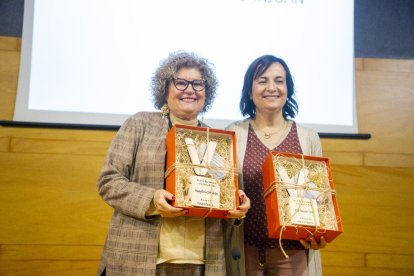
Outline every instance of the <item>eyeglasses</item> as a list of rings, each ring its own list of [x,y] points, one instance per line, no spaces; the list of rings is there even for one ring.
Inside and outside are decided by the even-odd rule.
[[[198,92],[203,90],[205,87],[205,81],[201,79],[202,80],[197,80],[189,81],[184,79],[178,78],[172,78],[173,83],[177,90],[184,91],[188,88],[189,84],[191,84],[194,91]]]

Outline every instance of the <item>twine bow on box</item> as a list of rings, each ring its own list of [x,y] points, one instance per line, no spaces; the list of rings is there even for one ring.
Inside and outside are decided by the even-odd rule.
[[[271,184],[264,190],[263,194],[264,198],[268,197],[275,189],[277,198],[280,217],[280,221],[281,229],[279,233],[279,246],[287,259],[289,257],[284,250],[281,242],[283,234],[288,226],[296,228],[296,234],[300,228],[305,229],[311,235],[318,233],[323,233],[328,229],[336,229],[336,219],[335,212],[331,199],[335,192],[329,185],[330,180],[325,162],[310,160],[305,160],[303,154],[300,159],[279,154],[273,154],[272,160],[275,173],[275,178]],[[309,226],[294,224],[291,223],[297,213],[304,208],[308,208],[311,207],[314,225],[309,225],[315,228],[311,231]],[[298,203],[294,212],[290,212],[289,199],[299,198]],[[318,204],[312,204],[312,199]]]

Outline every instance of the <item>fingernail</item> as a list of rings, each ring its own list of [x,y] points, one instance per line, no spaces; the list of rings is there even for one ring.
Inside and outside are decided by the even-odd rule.
[[[172,196],[172,200],[175,200],[175,196]]]
[[[240,210],[240,207],[235,208],[238,210]]]

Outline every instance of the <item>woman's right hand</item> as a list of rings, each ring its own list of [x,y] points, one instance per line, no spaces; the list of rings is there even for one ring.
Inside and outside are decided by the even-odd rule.
[[[153,199],[154,204],[160,216],[165,217],[174,217],[181,216],[187,213],[188,211],[182,208],[173,207],[169,202],[175,200],[175,199],[174,195],[167,191],[163,189],[160,189],[155,191]]]

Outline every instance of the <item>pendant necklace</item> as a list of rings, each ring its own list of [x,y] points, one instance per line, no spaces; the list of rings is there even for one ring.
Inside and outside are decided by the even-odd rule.
[[[270,139],[271,135],[275,134],[279,131],[271,133],[269,133],[265,132],[264,135],[265,140],[266,139]]]
[[[265,140],[266,139],[270,139],[272,135],[279,133],[281,131],[286,128],[286,121],[284,121],[284,123],[283,127],[274,132],[266,132],[262,131],[264,135]]]

